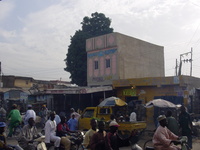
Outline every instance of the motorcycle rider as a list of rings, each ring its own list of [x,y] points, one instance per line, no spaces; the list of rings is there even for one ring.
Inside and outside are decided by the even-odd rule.
[[[85,137],[83,141],[83,144],[82,144],[85,148],[89,149],[90,147],[90,145],[89,144],[92,137],[97,131],[97,121],[95,119],[91,119],[90,121],[91,129],[90,129],[86,132]]]
[[[18,142],[20,146],[24,149],[33,150],[35,150],[35,145],[31,144],[35,141],[33,140],[36,139],[41,136],[38,133],[37,128],[36,128],[34,119],[32,117],[28,119],[28,124],[23,127],[23,131],[22,136]]]
[[[32,105],[28,105],[28,109],[25,115],[24,120],[25,125],[29,124],[28,123],[29,118],[33,118],[35,122],[36,118],[36,114],[34,110],[32,109]]]
[[[55,119],[55,112],[51,112],[50,114],[50,118],[45,124],[45,142],[48,146],[52,140],[52,142],[54,142],[55,149],[58,150],[59,150],[61,139],[59,136],[56,136],[56,123],[54,119]]]
[[[105,124],[103,121],[99,121],[98,123],[98,127],[99,131],[95,133],[92,137],[90,141],[90,149],[93,150],[104,150],[102,149],[106,150],[106,131],[104,130]]]
[[[13,149],[18,150],[23,150],[20,146],[16,145],[17,146],[7,145],[7,143],[6,138],[4,134],[6,125],[5,122],[0,122],[0,149],[3,150],[15,150]]]
[[[69,150],[71,146],[71,142],[69,138],[68,138],[71,134],[72,133],[77,133],[77,131],[71,131],[68,126],[66,122],[66,118],[65,116],[61,116],[61,122],[58,124],[57,129],[57,134],[60,138],[61,136],[61,144],[63,144],[65,148],[65,150]]]
[[[11,137],[13,133],[13,129],[20,124],[21,124],[22,120],[22,118],[18,109],[17,110],[17,106],[18,105],[14,104],[12,105],[12,109],[8,115],[7,118],[8,120],[10,117],[11,121],[10,119],[9,130],[8,138],[9,137]]]
[[[180,150],[180,148],[175,145],[180,144],[179,137],[174,134],[166,127],[167,125],[167,121],[165,115],[161,115],[156,119],[159,121],[159,125],[154,134],[153,138],[153,142],[155,150]]]

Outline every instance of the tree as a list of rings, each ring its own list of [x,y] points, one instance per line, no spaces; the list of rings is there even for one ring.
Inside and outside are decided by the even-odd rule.
[[[71,37],[71,41],[69,46],[68,49],[68,53],[65,55],[67,56],[65,60],[66,65],[66,69],[65,67],[64,70],[70,73],[71,82],[72,84],[76,84],[80,86],[87,86],[87,62],[86,43],[86,39],[93,37],[98,36],[105,34],[112,33],[114,28],[110,28],[111,20],[102,13],[98,13],[96,12],[91,14],[91,18],[88,17],[84,17],[82,23],[81,21],[82,26],[82,30],[79,30],[75,32],[74,36]]]

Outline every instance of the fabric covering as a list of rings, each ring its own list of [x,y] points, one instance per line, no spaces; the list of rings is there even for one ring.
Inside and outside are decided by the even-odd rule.
[[[156,99],[151,101],[150,101],[147,103],[146,103],[145,107],[148,108],[150,108],[154,106],[158,107],[167,108],[176,108],[176,105],[171,102],[168,101],[163,99]]]
[[[103,106],[123,106],[127,105],[127,103],[119,98],[115,97],[111,97],[104,99],[98,106],[102,107]]]

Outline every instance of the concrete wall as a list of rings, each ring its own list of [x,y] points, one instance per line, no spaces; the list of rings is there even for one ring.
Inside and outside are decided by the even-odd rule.
[[[118,33],[116,33],[118,50],[119,66],[119,78],[122,79],[134,78],[151,77],[163,77],[165,76],[164,67],[164,47],[152,44],[135,38]]]

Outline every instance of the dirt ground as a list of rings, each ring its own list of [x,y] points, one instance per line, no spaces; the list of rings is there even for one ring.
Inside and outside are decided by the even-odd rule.
[[[194,139],[193,137],[193,146],[192,150],[200,150],[200,136],[199,138],[195,137]],[[138,144],[142,149],[146,141],[152,139],[148,136],[144,135],[142,136],[141,137],[139,141],[138,140]],[[132,148],[128,147],[124,147],[120,148],[120,150],[129,150]],[[146,145],[151,146],[152,146],[152,143],[150,142]]]

